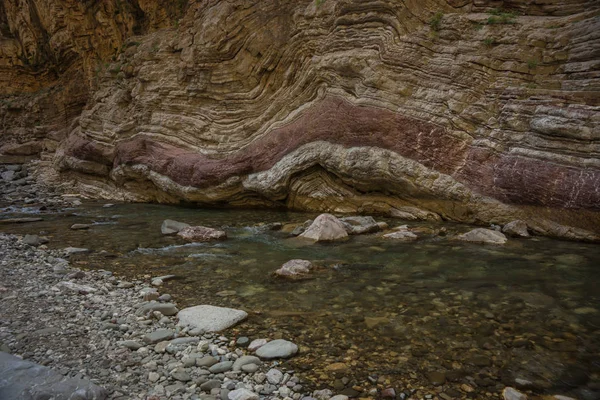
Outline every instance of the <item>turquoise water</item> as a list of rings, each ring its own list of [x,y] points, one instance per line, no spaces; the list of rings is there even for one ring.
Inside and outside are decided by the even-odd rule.
[[[246,309],[250,318],[232,332],[253,336],[286,337],[302,345],[302,354],[290,361],[291,367],[300,369],[316,387],[379,387],[414,388],[429,394],[437,391],[427,373],[445,372],[447,380],[440,390],[457,395],[466,393],[465,385],[474,390],[469,397],[499,392],[506,385],[515,386],[515,378],[530,381],[534,392],[573,394],[583,398],[598,389],[600,368],[600,245],[542,238],[512,239],[504,246],[482,246],[453,241],[447,238],[471,227],[445,223],[407,223],[412,226],[435,229],[445,226],[449,236],[422,235],[418,242],[406,243],[383,239],[377,234],[354,236],[340,243],[309,244],[283,232],[269,230],[265,223],[301,223],[315,216],[299,213],[257,210],[204,210],[157,205],[119,204],[108,209],[94,202],[57,214],[45,214],[42,223],[0,225],[0,230],[9,233],[42,233],[50,238],[49,248],[86,247],[94,252],[71,260],[82,267],[108,269],[126,277],[178,275],[160,291],[172,293],[181,306],[207,303]],[[160,233],[161,222],[167,218],[226,230],[229,240],[206,244],[190,244]],[[293,257],[311,260],[318,268],[308,279],[291,282],[276,278],[271,273]],[[73,223],[92,223],[92,228],[86,231],[69,230]],[[332,372],[327,365],[342,362],[348,369]],[[1,217],[22,215],[23,210],[6,210]],[[393,227],[406,221],[383,219]]]

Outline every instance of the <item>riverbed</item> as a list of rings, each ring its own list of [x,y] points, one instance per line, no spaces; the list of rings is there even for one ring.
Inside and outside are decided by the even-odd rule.
[[[126,278],[174,274],[177,278],[165,282],[163,290],[172,293],[181,307],[208,304],[244,309],[251,315],[247,321],[233,330],[251,337],[286,337],[301,346],[301,354],[288,362],[291,368],[298,369],[313,386],[356,395],[363,389],[397,387],[444,393],[453,398],[495,396],[506,386],[515,386],[538,393],[565,393],[582,399],[599,388],[600,361],[600,245],[565,241],[542,237],[512,238],[503,246],[471,244],[452,240],[453,234],[467,231],[471,227],[448,223],[415,222],[378,218],[392,227],[404,224],[421,228],[420,240],[408,243],[385,239],[379,234],[358,235],[341,242],[313,245],[293,237],[288,230],[272,230],[272,223],[301,224],[317,215],[282,211],[202,209],[148,204],[116,204],[108,206],[101,202],[85,201],[80,205],[45,212],[34,204],[3,208],[1,218],[41,216],[44,220],[25,224],[0,224],[1,233],[36,234],[49,238],[48,248],[85,247],[91,252],[72,256],[71,263],[82,268],[109,270]],[[208,243],[188,243],[176,237],[161,235],[160,226],[165,218],[226,230],[228,240]],[[298,258],[310,260],[318,267],[306,280],[286,281],[271,274],[288,260]],[[91,224],[88,230],[71,230],[72,224]],[[443,237],[437,234],[442,228],[447,232]]]

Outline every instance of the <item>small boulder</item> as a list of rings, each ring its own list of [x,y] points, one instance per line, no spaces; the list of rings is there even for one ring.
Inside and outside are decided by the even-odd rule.
[[[190,227],[190,225],[185,223],[180,222],[168,219],[164,220],[161,226],[161,233],[165,235],[173,234],[177,233],[183,229],[189,227]]]
[[[75,230],[86,230],[90,228],[90,225],[88,224],[73,224],[70,228],[70,229]]]
[[[281,339],[276,339],[264,345],[257,349],[256,354],[259,357],[263,359],[288,358],[294,356],[298,351],[298,346],[295,344],[289,341]]]
[[[502,232],[508,235],[518,237],[529,237],[528,226],[524,221],[520,220],[515,220],[508,223],[502,228]]]
[[[497,231],[483,228],[477,228],[456,237],[458,240],[475,243],[492,244],[500,245],[505,244],[507,240],[506,236],[502,233]]]
[[[195,329],[200,329],[206,332],[217,332],[228,328],[245,319],[248,315],[245,311],[208,305],[198,305],[200,306],[189,307],[181,310],[178,314],[179,321],[178,326],[189,326]]]
[[[177,234],[177,235],[187,240],[197,242],[206,242],[214,240],[223,240],[227,238],[226,232],[215,229],[201,226],[191,226],[181,229]]]
[[[376,222],[374,218],[370,216],[352,216],[338,219],[343,223],[346,230],[349,235],[355,235],[376,232],[381,229],[380,225]]]
[[[295,278],[300,277],[308,273],[312,267],[312,263],[307,260],[297,259],[293,259],[283,264],[281,268],[275,271],[275,275],[283,277],[291,278]]]
[[[343,239],[348,237],[348,234],[344,225],[341,221],[331,214],[320,214],[313,222],[299,237],[309,239],[317,242],[324,241],[333,241]]]
[[[393,239],[403,241],[413,241],[418,239],[418,236],[412,232],[408,230],[398,230],[384,235],[383,236],[384,238],[389,239]]]
[[[527,395],[526,395],[511,387],[507,387],[503,390],[502,394],[504,400],[526,400],[528,399]]]
[[[35,235],[31,235],[27,234],[22,239],[23,243],[27,244],[31,246],[38,246],[42,244],[48,243],[48,239],[39,237],[40,236]]]

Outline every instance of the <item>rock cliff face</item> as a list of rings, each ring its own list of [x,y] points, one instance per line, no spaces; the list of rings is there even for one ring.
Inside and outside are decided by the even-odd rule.
[[[72,183],[88,195],[117,199],[221,205],[285,207],[304,210],[381,213],[407,218],[505,223],[516,218],[525,219],[534,231],[563,237],[596,239],[600,237],[600,8],[594,0],[503,1],[425,0],[420,2],[387,0],[223,1],[158,2],[148,1],[2,0],[0,6],[2,93],[2,139],[4,154],[42,152],[45,177]]]

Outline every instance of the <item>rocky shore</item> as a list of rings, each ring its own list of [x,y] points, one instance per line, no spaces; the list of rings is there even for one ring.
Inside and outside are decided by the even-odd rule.
[[[2,304],[0,315],[0,338],[2,350],[55,370],[66,378],[84,379],[104,388],[85,398],[132,399],[218,399],[251,400],[259,397],[300,399],[304,396],[303,387],[292,371],[286,371],[278,367],[278,361],[263,361],[258,357],[250,355],[248,338],[206,333],[177,325],[176,308],[169,294],[159,294],[149,282],[120,280],[107,271],[82,271],[69,265],[66,251],[39,249],[26,244],[16,236],[1,234],[0,239],[0,293]],[[265,360],[272,358],[272,354],[263,351],[260,355]],[[144,297],[159,300],[145,303]]]

